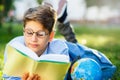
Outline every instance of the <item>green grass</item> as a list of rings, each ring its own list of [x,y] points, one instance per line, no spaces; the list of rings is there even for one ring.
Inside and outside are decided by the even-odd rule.
[[[74,30],[79,43],[82,44],[83,44],[91,48],[97,49],[98,50],[105,54],[111,61],[113,64],[117,66],[117,72],[116,70],[114,77],[113,75],[113,80],[119,80],[120,76],[120,51],[119,53],[120,49],[120,40],[119,42],[120,38],[119,36],[120,32],[120,28],[115,26],[116,27],[111,27],[107,26],[109,27],[104,26],[104,27],[100,25],[97,26],[97,27],[82,25],[74,25]],[[9,33],[8,30],[9,24],[7,23],[1,28],[0,29],[0,55],[1,53],[0,58],[0,75],[2,74],[1,71],[2,73],[3,61],[3,55],[5,46],[8,41],[17,36],[22,35],[22,25],[16,24],[11,25],[13,26],[12,29],[12,33]],[[60,35],[59,32],[56,32],[56,34],[55,38],[62,38],[63,40],[63,36]]]
[[[9,28],[10,24],[6,23],[5,25],[4,23],[2,28],[0,28],[0,55],[1,53],[0,58],[0,80],[1,80],[2,72],[3,65],[4,61],[3,63],[4,56],[3,58],[4,52],[4,50],[7,42],[13,38],[19,35],[22,35],[22,26],[18,24],[13,24],[12,27],[13,25],[12,29],[12,33],[9,33]]]

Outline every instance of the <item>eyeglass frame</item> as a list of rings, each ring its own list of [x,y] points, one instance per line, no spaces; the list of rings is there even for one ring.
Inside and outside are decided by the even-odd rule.
[[[35,32],[31,29],[32,30],[28,29],[23,29],[24,34],[28,37],[31,37],[35,34],[38,38],[42,38],[46,36],[47,35],[48,35],[50,34],[45,32],[45,31],[40,30],[36,32]],[[30,33],[28,32],[26,32],[26,30],[30,31]],[[42,32],[42,37],[41,34],[38,33]],[[43,33],[44,32],[44,35]]]

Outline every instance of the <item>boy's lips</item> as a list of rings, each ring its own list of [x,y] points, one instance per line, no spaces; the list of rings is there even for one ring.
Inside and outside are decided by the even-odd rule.
[[[38,44],[30,44],[30,46],[34,48],[38,47]]]

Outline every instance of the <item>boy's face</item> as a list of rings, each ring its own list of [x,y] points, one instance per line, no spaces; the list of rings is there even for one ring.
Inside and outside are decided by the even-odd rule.
[[[38,22],[34,21],[28,21],[25,26],[24,30],[25,44],[25,45],[35,52],[35,54],[36,52],[39,57],[45,50],[47,46],[49,41],[50,41],[50,36],[48,30],[44,29],[43,25]]]

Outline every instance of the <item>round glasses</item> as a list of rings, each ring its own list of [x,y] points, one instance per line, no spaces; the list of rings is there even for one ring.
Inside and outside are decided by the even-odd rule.
[[[33,30],[29,29],[24,29],[24,32],[25,36],[30,37],[32,37],[34,33],[38,38],[42,38],[46,36],[47,35],[49,34],[44,31],[41,31],[33,32]]]

